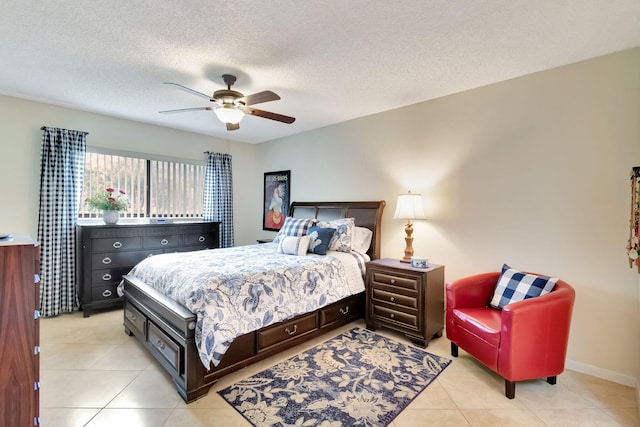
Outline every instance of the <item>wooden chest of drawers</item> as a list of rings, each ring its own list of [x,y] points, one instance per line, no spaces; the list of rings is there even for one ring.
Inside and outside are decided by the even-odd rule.
[[[444,267],[439,265],[431,265],[428,269],[412,268],[409,264],[391,259],[380,259],[367,263],[366,282],[366,325],[368,329],[374,330],[381,325],[403,333],[415,344],[426,347],[430,339],[435,336],[441,336],[444,326]]]
[[[121,280],[122,275],[127,274],[133,266],[146,257],[162,253],[208,249],[219,247],[219,222],[200,222],[196,223],[154,224],[90,225],[78,226],[78,291],[85,318],[89,316],[92,310],[113,307],[121,307],[123,299],[117,295],[117,287]]]
[[[13,240],[0,240],[0,426],[30,426],[39,425],[39,352],[39,299],[40,247],[29,235],[14,235]]]

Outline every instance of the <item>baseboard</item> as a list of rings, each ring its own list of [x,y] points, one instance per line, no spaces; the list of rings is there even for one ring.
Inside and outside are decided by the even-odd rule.
[[[636,388],[638,394],[640,392],[640,385],[635,377],[623,374],[591,365],[571,360],[566,360],[565,368],[582,373],[631,387]]]

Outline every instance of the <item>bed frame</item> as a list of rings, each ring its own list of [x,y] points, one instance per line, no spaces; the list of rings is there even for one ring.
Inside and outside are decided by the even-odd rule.
[[[164,368],[171,376],[182,398],[189,403],[207,394],[211,386],[221,377],[359,318],[364,315],[364,292],[351,296],[325,307],[261,329],[236,338],[217,367],[207,370],[200,360],[195,344],[194,332],[196,323],[196,316],[183,306],[165,296],[133,276],[124,275],[124,329],[127,334],[136,338]],[[367,202],[292,202],[288,215],[300,218],[315,218],[326,221],[340,218],[353,217],[357,226],[366,227],[373,231],[372,243],[368,254],[373,259],[380,258],[380,234],[382,213],[385,205],[384,201]]]

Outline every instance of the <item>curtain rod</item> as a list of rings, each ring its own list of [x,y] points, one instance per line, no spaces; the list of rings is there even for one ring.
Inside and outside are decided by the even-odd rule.
[[[41,130],[52,129],[61,129],[59,128],[45,126],[42,126],[41,129]],[[89,132],[76,130],[72,130],[74,131],[81,132],[87,135],[89,134]],[[63,130],[71,130],[69,129],[64,129],[63,127]]]

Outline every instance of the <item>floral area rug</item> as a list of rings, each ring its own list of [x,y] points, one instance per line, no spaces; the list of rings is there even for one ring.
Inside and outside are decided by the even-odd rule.
[[[393,341],[362,328],[355,328],[218,392],[229,403],[254,426],[309,427],[386,426],[423,390],[448,366],[451,360],[434,355],[418,348]]]

